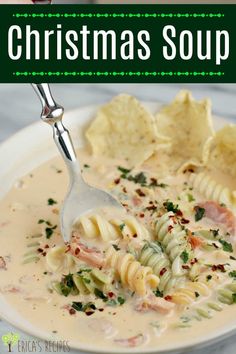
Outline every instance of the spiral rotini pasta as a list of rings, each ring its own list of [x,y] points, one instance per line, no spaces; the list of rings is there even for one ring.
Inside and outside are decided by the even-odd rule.
[[[87,268],[81,268],[74,274],[70,273],[63,276],[60,282],[58,281],[53,281],[51,285],[53,290],[62,295],[68,296],[69,294],[76,295],[80,294],[84,295],[93,294],[98,289],[102,291],[108,290],[113,278],[110,274],[100,271],[102,270]]]
[[[223,310],[222,306],[219,303],[215,302],[212,301],[205,304],[205,306],[199,307],[196,308],[196,310],[197,320],[200,316],[200,318],[205,318],[209,319],[212,318],[213,314],[212,311],[219,312]]]
[[[180,286],[184,282],[185,277],[173,277],[171,267],[171,263],[169,259],[158,244],[153,242],[145,244],[142,249],[139,256],[139,260],[142,265],[151,267],[153,271],[156,275],[160,277],[160,282],[158,287],[160,291],[166,292],[170,289]]]
[[[167,212],[160,217],[157,222],[155,228],[156,235],[158,240],[163,247],[166,253],[169,257],[172,263],[171,269],[174,276],[180,276],[185,274],[187,270],[182,267],[184,263],[180,255],[185,251],[187,252],[190,257],[192,252],[190,243],[188,241],[186,231],[175,219],[175,215],[171,212]]]
[[[159,283],[159,278],[153,273],[151,268],[142,266],[140,262],[136,261],[133,255],[126,253],[122,251],[117,251],[111,246],[106,252],[106,265],[114,269],[116,273],[119,277],[123,286],[127,286],[131,291],[135,291],[139,295],[145,295],[150,287],[152,289],[156,289]]]
[[[206,296],[205,297],[210,295],[210,290],[208,286],[203,282],[187,282],[184,286],[179,288],[171,294],[172,301],[177,304],[184,305],[188,305],[194,302],[195,301],[197,301],[198,297],[202,296]]]
[[[232,304],[236,301],[235,297],[236,291],[236,283],[230,283],[232,284],[228,284],[224,287],[218,290],[218,300],[223,303],[226,304],[230,305]]]
[[[75,262],[71,254],[66,253],[66,247],[64,246],[57,246],[53,248],[47,253],[46,257],[46,261],[47,265],[50,270],[55,272],[64,270],[70,270],[75,264]]]
[[[230,189],[216,182],[212,177],[207,174],[203,172],[199,173],[191,173],[189,179],[189,180],[193,187],[209,200],[213,200],[217,202],[222,203],[226,205],[231,206],[236,203],[235,202],[235,197]]]
[[[150,237],[149,233],[145,227],[141,224],[132,216],[128,216],[122,220],[118,219],[112,219],[108,220],[98,214],[94,214],[92,215],[85,215],[80,218],[78,226],[81,227],[83,235],[88,238],[100,238],[104,241],[110,241],[115,240],[121,238],[128,240],[134,238],[145,239],[149,239]]]

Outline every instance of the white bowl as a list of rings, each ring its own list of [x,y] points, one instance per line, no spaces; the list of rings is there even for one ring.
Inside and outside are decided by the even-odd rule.
[[[3,197],[11,187],[15,180],[24,175],[39,165],[57,155],[58,151],[53,141],[51,127],[40,121],[22,130],[0,145],[0,197]],[[186,335],[186,340],[180,345],[176,347],[174,343],[166,343],[165,348],[154,349],[150,350],[145,347],[141,348],[127,349],[123,348],[111,350],[104,350],[90,344],[86,345],[78,345],[78,343],[71,343],[71,347],[79,350],[100,353],[178,353],[183,350],[197,348],[213,343],[229,336],[236,330],[236,317],[234,322],[231,321],[213,333],[206,333],[205,336],[190,338]],[[90,106],[71,111],[65,114],[64,122],[66,127],[70,129],[76,147],[84,145],[84,130],[97,111],[98,106]],[[44,340],[52,340],[47,332],[34,326],[18,314],[16,310],[10,307],[3,295],[0,295],[0,317],[21,330],[29,334]],[[152,112],[156,112],[161,105],[148,102],[143,104]],[[228,122],[221,118],[215,118],[214,123],[216,130]]]

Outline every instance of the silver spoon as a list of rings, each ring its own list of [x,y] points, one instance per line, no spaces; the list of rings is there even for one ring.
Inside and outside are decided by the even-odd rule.
[[[87,212],[104,207],[119,208],[123,210],[123,208],[119,202],[112,196],[110,194],[90,186],[85,182],[81,174],[80,168],[69,132],[63,125],[62,120],[64,108],[56,103],[53,98],[48,84],[32,84],[33,87],[40,99],[42,104],[42,108],[41,119],[52,126],[54,140],[68,168],[70,179],[70,184],[68,193],[63,203],[60,215],[61,230],[64,241],[69,243],[71,235],[72,227],[78,217]]]

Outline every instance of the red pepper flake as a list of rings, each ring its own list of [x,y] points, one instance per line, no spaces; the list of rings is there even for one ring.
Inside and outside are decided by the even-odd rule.
[[[182,217],[183,215],[182,211],[181,210],[177,210],[175,213],[177,216]]]
[[[71,308],[70,310],[69,308],[69,313],[70,315],[74,315],[76,313],[75,309]]]
[[[1,255],[0,257],[0,269],[8,270],[7,269],[5,260]]]
[[[191,268],[187,265],[182,265],[182,268],[184,269],[188,269]]]
[[[139,216],[141,218],[142,218],[146,215],[144,213],[140,213]]]
[[[136,189],[135,191],[140,197],[144,197],[147,195],[140,189]]]
[[[193,258],[190,262],[191,265],[193,265],[198,262],[197,258]]]
[[[124,203],[120,203],[123,205],[121,206],[128,207],[128,204]]]
[[[145,208],[149,211],[153,211],[152,210],[154,211],[158,208],[154,205],[150,206]]]
[[[105,311],[104,310],[104,308],[99,308],[98,310],[101,312]]]
[[[213,265],[211,269],[213,270],[211,271],[217,271],[218,270],[222,272],[226,272],[225,268],[223,264],[219,264],[217,265]]]
[[[171,232],[173,228],[172,224],[171,226],[170,224],[168,227],[168,232]]]
[[[169,219],[172,219],[173,223],[176,224],[177,224],[176,215],[171,215],[170,214]]]
[[[39,248],[37,250],[39,253],[43,253],[45,251],[41,248]]]
[[[92,311],[87,311],[84,313],[88,316],[90,316],[96,312]]]
[[[213,243],[212,244],[217,250],[219,247],[217,244]]]
[[[44,252],[41,254],[45,257],[47,253],[45,252]]]
[[[190,221],[184,218],[182,218],[181,221],[182,224],[188,224]]]
[[[137,238],[137,233],[136,233],[132,235],[133,238]]]
[[[75,250],[75,255],[78,255],[80,253],[80,249],[77,247]]]
[[[49,248],[49,245],[47,244],[43,247],[47,249]]]
[[[115,184],[119,184],[120,182],[120,178],[116,178],[114,181]]]
[[[153,201],[149,201],[149,204],[154,204]]]
[[[151,176],[150,181],[151,181],[153,185],[157,185],[158,183],[157,184],[157,179],[152,177]]]
[[[112,292],[108,292],[108,297],[112,298],[113,296],[114,298],[114,293]]]
[[[162,276],[166,273],[167,269],[166,268],[162,268],[159,274],[161,276]]]
[[[127,191],[126,187],[122,187],[124,188],[122,189],[124,193],[127,193]]]
[[[172,296],[168,295],[163,298],[167,301],[172,301]]]
[[[67,249],[66,247],[65,253],[67,253],[71,250],[71,246],[69,245],[67,245]],[[71,236],[74,237],[76,236]]]

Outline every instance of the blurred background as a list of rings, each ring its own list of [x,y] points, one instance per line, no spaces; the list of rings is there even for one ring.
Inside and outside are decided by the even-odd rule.
[[[114,95],[121,93],[127,93],[135,96],[141,100],[159,102],[164,104],[170,102],[175,96],[179,90],[184,89],[191,90],[196,99],[200,99],[208,97],[212,100],[213,111],[215,115],[223,116],[236,123],[236,84],[221,84],[190,84],[186,85],[180,84],[56,84],[51,85],[56,101],[64,106],[66,111],[87,105],[104,103],[111,99]],[[0,84],[0,118],[2,123],[0,131],[0,141],[4,140],[17,131],[27,125],[38,121],[41,111],[41,105],[30,84]]]

